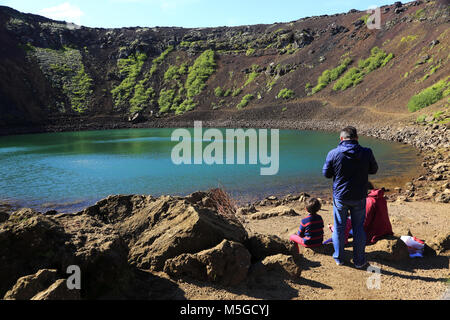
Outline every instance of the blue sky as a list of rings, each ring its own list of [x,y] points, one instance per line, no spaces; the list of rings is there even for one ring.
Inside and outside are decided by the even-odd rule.
[[[194,0],[38,0],[0,0],[0,5],[6,5],[23,12],[43,15],[58,20],[64,20],[90,27],[103,27],[107,28],[139,26],[143,27],[164,26],[195,27],[206,27],[246,25],[262,23],[287,22],[299,19],[303,17],[346,12],[351,9],[366,10],[371,6],[381,6],[387,4],[392,4],[395,0],[327,0],[323,1],[299,0]]]

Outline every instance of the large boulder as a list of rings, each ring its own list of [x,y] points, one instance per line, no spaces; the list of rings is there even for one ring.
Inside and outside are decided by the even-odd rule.
[[[263,260],[252,265],[250,272],[250,283],[257,283],[264,282],[264,279],[273,278],[278,278],[299,279],[301,272],[300,259],[294,257],[289,255],[279,254],[267,257]]]
[[[66,215],[46,216],[28,209],[24,209],[12,214],[8,221],[0,225],[0,278],[0,296],[4,295],[21,277],[35,273],[42,269],[54,269],[58,271],[59,278],[65,278],[69,275],[65,272],[69,266],[75,265],[79,267],[81,272],[82,292],[83,298],[93,299],[107,297],[115,298],[121,297],[130,277],[128,261],[128,249],[125,243],[111,226],[107,226],[97,219],[87,215]]]
[[[438,254],[439,254],[448,250],[450,250],[450,233],[448,232],[445,234],[441,234],[434,236],[434,238],[430,241],[430,245],[429,246]]]
[[[50,216],[28,209],[19,210],[11,215],[0,227],[0,298],[22,277],[34,274],[42,269],[57,269],[58,279],[70,276],[66,273],[68,266],[79,266],[81,273],[81,297],[85,299],[110,299],[136,297],[136,286],[140,286],[147,281],[137,277],[138,269],[163,270],[166,260],[185,254],[194,254],[218,245],[225,239],[231,242],[243,243],[248,237],[246,230],[235,216],[234,208],[224,192],[211,191],[206,193],[196,193],[188,197],[161,197],[156,199],[150,196],[111,196],[76,214],[55,214]],[[245,266],[247,257],[250,261],[250,253],[240,244],[232,244],[230,253],[226,246],[218,250],[224,252],[225,257],[236,255]],[[212,272],[225,279],[222,283],[234,283],[234,280],[227,280],[225,275],[220,276],[221,268],[214,252],[210,254],[212,261],[201,259],[204,265],[215,265]],[[228,263],[225,268],[231,268],[233,263]]]
[[[43,291],[38,293],[30,299],[33,300],[55,300],[59,301],[68,300],[80,300],[80,291],[75,289],[68,289],[65,279],[59,279],[53,283],[50,287]]]
[[[247,237],[247,232],[240,222],[230,210],[224,210],[225,205],[214,199],[207,193],[196,193],[186,198],[165,196],[155,199],[151,197],[137,196],[120,196],[110,197],[85,210],[84,213],[96,217],[105,222],[112,224],[129,246],[129,262],[139,268],[161,271],[166,260],[185,253],[195,253],[215,246],[225,239],[243,243]]]
[[[81,285],[83,298],[93,299],[102,298],[121,298],[123,294],[128,288],[133,276],[128,261],[128,248],[125,242],[117,231],[111,225],[107,225],[88,215],[78,215],[74,216],[63,216],[59,220],[65,231],[70,237],[70,243],[73,248],[71,259],[71,264],[79,266],[81,273]]]
[[[368,250],[373,258],[378,259],[389,261],[398,262],[406,260],[409,258],[409,254],[408,249],[405,243],[401,239],[397,237],[391,236],[391,237],[384,239],[379,240],[377,243],[367,247]]]
[[[0,225],[0,296],[3,296],[16,282],[21,277],[35,273],[39,270],[44,269],[53,269],[62,270],[70,259],[70,245],[66,244],[70,239],[70,236],[64,232],[64,228],[56,221],[52,218],[41,215],[32,215],[23,211],[19,214],[13,214],[8,221]]]
[[[165,264],[164,271],[170,275],[178,277],[187,276],[195,279],[217,283],[226,286],[233,286],[237,285],[245,280],[251,263],[251,258],[250,254],[242,244],[231,241],[225,240],[212,249],[205,250],[195,254],[183,254],[175,258],[167,260]]]
[[[296,249],[294,245],[287,241],[281,239],[275,235],[266,235],[255,233],[257,234],[250,235],[247,241],[244,243],[247,248],[251,254],[253,261],[257,261],[262,260],[268,256],[272,256],[277,254],[292,255],[296,253]]]
[[[46,289],[53,283],[54,283],[57,277],[57,270],[45,269],[39,270],[36,274],[25,276],[20,278],[17,282],[12,289],[7,292],[4,297],[5,300],[29,300],[38,293]]]

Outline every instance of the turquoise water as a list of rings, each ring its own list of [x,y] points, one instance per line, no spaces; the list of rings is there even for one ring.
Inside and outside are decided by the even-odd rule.
[[[40,134],[0,137],[0,199],[19,206],[28,206],[43,210],[57,209],[63,211],[74,211],[94,203],[100,199],[112,194],[150,194],[154,195],[171,194],[185,195],[198,190],[205,190],[215,187],[222,187],[240,201],[252,201],[273,194],[285,194],[303,191],[312,192],[330,190],[332,182],[321,176],[321,169],[328,151],[338,144],[338,134],[308,131],[280,130],[280,163],[278,175],[272,176],[260,176],[261,165],[173,165],[171,158],[171,150],[178,143],[170,141],[173,129],[128,129],[121,130],[72,132]],[[404,175],[417,166],[417,158],[415,150],[409,146],[361,137],[360,144],[372,148],[380,166],[378,179]]]

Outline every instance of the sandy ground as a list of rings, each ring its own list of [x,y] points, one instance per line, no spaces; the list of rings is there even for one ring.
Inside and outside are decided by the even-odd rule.
[[[370,246],[366,248],[367,257],[370,265],[380,268],[381,272],[379,282],[375,282],[374,273],[370,273],[366,270],[355,269],[351,261],[352,257],[352,247],[351,241],[346,248],[347,260],[344,266],[338,267],[331,256],[332,252],[318,253],[305,248],[300,249],[303,257],[301,278],[295,280],[285,279],[266,279],[264,283],[260,283],[250,286],[246,284],[230,289],[194,281],[182,281],[177,283],[185,298],[194,300],[201,299],[225,300],[232,299],[273,299],[277,300],[294,299],[311,300],[328,299],[383,299],[392,300],[403,299],[414,300],[443,299],[450,284],[449,260],[450,252],[433,257],[429,256],[421,259],[410,259],[397,263],[380,260],[375,256]],[[450,205],[427,202],[390,202],[388,206],[393,229],[396,236],[407,235],[408,229],[415,236],[426,241],[432,239],[434,235],[448,232],[450,221]],[[253,220],[246,217],[244,224],[249,231],[264,234],[274,234],[283,239],[288,239],[290,234],[296,231],[301,218],[305,213],[297,201],[291,207],[302,215],[297,217],[285,216],[280,216],[262,220]],[[324,218],[325,225],[332,222],[332,209],[331,205],[325,205],[319,214]],[[331,236],[331,232],[325,227],[325,239]],[[376,286],[369,288],[367,284]]]

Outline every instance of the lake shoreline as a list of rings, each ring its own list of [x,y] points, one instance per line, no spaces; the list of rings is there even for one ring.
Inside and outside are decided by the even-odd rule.
[[[206,120],[201,123],[204,128],[245,128],[303,130],[337,132],[343,127],[350,125],[357,127],[360,135],[387,141],[391,141],[410,145],[417,149],[419,157],[423,159],[422,170],[405,177],[393,177],[394,182],[386,186],[391,192],[388,197],[402,201],[420,200],[433,201],[448,203],[450,196],[448,192],[449,186],[445,186],[445,181],[448,181],[449,167],[442,165],[437,174],[434,169],[440,162],[445,164],[448,159],[448,155],[450,136],[447,127],[433,124],[423,125],[418,125],[414,123],[382,126],[378,124],[357,123],[321,120],[313,121],[303,121],[274,119],[272,120]],[[80,126],[73,125],[69,126],[50,126],[39,132],[49,132],[78,131],[95,130],[161,128],[173,128],[194,127],[194,120],[157,119],[159,121],[152,121],[133,125],[126,122],[97,127],[87,124]],[[331,186],[329,191],[324,190],[318,195],[326,201],[331,201]],[[308,193],[314,190],[301,190]],[[372,178],[376,181],[376,175]],[[436,190],[430,193],[430,189]],[[282,193],[277,195],[283,197]]]

